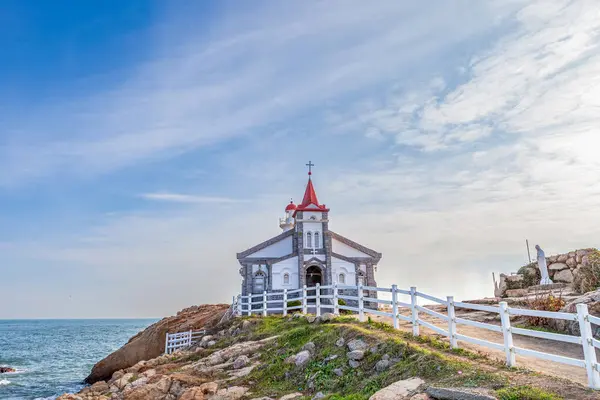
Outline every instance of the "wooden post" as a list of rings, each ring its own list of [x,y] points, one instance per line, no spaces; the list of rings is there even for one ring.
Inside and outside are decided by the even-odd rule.
[[[581,334],[584,358],[588,380],[588,386],[593,389],[600,389],[600,372],[596,369],[597,363],[597,358],[595,348],[593,344],[593,337],[591,325],[589,318],[589,312],[587,304],[577,304],[577,316]]]
[[[321,316],[321,307],[320,291],[321,291],[319,282],[317,283],[315,287],[315,293],[316,299],[315,303],[316,307],[316,316],[319,317]]]
[[[334,313],[335,315],[339,315],[340,311],[339,310],[339,300],[338,296],[339,296],[337,285],[337,283],[335,283],[333,289],[333,299]]]
[[[169,349],[169,334],[167,331],[166,335],[165,344],[165,354],[170,354],[168,353]]]
[[[263,291],[263,308],[262,312],[263,316],[267,316],[267,292],[265,291]]]
[[[458,342],[456,336],[457,332],[456,323],[456,318],[455,311],[454,300],[453,296],[447,296],[447,300],[448,304],[447,308],[448,322],[448,328],[450,344],[451,348],[458,348]]]
[[[516,366],[516,359],[515,355],[511,328],[510,317],[508,309],[508,302],[499,302],[500,310],[500,314],[502,325],[502,331],[504,339],[504,344],[506,359],[507,366],[512,367]]]
[[[395,285],[392,285],[392,305],[393,321],[393,325],[394,329],[399,329],[398,313],[397,294],[397,285],[393,284]]]
[[[288,294],[287,293],[287,289],[284,289],[283,298],[283,316],[287,316],[287,298]]]
[[[303,286],[302,297],[302,312],[303,314],[307,314],[308,310],[307,303],[307,286],[305,285]]]
[[[411,318],[413,334],[415,336],[419,336],[419,328],[418,311],[416,307],[417,305],[417,293],[416,295],[417,290],[415,286],[410,288],[411,304]]]
[[[358,290],[358,299],[359,317],[359,321],[364,322],[365,318],[364,313],[364,300],[363,285],[359,283]]]

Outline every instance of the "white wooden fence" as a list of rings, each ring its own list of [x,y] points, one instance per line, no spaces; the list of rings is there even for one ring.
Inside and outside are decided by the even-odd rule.
[[[592,336],[592,324],[600,326],[600,318],[590,315],[586,304],[577,304],[577,313],[549,312],[509,307],[506,302],[500,302],[498,306],[482,305],[455,301],[451,295],[444,300],[418,291],[415,286],[407,290],[400,290],[395,284],[390,288],[333,285],[325,286],[317,286],[291,290],[234,297],[232,305],[235,316],[258,314],[265,316],[269,314],[287,314],[293,311],[299,311],[305,314],[313,310],[318,317],[324,308],[338,315],[341,309],[358,313],[359,319],[364,322],[365,314],[373,314],[392,318],[394,328],[398,329],[400,320],[412,323],[412,334],[419,337],[421,325],[441,335],[448,337],[452,348],[458,348],[458,342],[462,341],[506,352],[506,365],[511,367],[516,365],[515,355],[529,356],[584,368],[587,372],[588,386],[595,389],[600,389],[600,366],[598,362],[595,349],[600,347],[600,341]],[[579,324],[581,335],[576,336],[511,327],[510,316],[528,316],[573,321]],[[578,359],[518,347],[513,344],[514,334],[582,345],[584,358]],[[468,309],[500,314],[501,325],[479,322],[457,317],[454,311],[458,308]],[[501,333],[504,339],[502,344],[460,334],[457,326],[466,325]],[[448,307],[446,315],[417,304],[419,298]],[[419,318],[421,312],[447,322],[447,328],[443,329]],[[365,307],[365,302],[374,305],[383,304],[391,307],[391,312]],[[339,299],[352,302],[355,306],[337,304]],[[302,305],[288,306],[288,301],[300,300]],[[410,315],[403,315],[398,312],[400,307],[408,309]],[[373,294],[377,292],[378,297],[365,297],[365,292]],[[407,301],[403,302],[399,300],[399,296],[405,296]],[[347,291],[351,291],[354,296],[347,295]],[[391,299],[377,298],[382,295]]]
[[[197,342],[206,332],[206,330],[200,330],[196,331],[191,330],[183,332],[169,334],[167,331],[166,335],[165,346],[165,354],[172,354],[175,350],[188,347]]]

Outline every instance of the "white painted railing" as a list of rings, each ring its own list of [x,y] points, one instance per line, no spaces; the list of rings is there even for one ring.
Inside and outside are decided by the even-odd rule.
[[[192,330],[183,332],[175,333],[166,333],[165,348],[165,354],[170,354],[179,349],[188,347],[197,342],[206,332],[206,330],[201,330],[195,331]]]
[[[336,285],[305,287],[298,289],[233,297],[232,304],[234,315],[239,316],[256,314],[266,316],[270,314],[286,314],[298,311],[305,314],[312,310],[319,317],[323,309],[338,315],[341,309],[357,313],[361,321],[365,321],[365,314],[372,314],[392,318],[394,328],[399,329],[399,321],[411,322],[413,335],[419,336],[421,326],[449,338],[451,348],[458,348],[458,342],[462,341],[506,352],[506,365],[516,366],[516,355],[534,357],[584,368],[587,373],[589,387],[600,390],[600,366],[598,362],[595,348],[600,349],[600,340],[595,339],[592,334],[592,324],[600,326],[600,318],[590,315],[586,304],[577,304],[577,313],[550,312],[509,307],[507,302],[500,302],[498,306],[483,305],[454,301],[453,296],[448,296],[445,300],[420,292],[414,286],[407,290],[400,290],[395,284],[390,288],[359,286]],[[513,344],[513,334],[582,345],[585,359],[577,359],[518,347]],[[572,321],[579,323],[581,336],[576,336],[512,327],[510,316],[529,316]],[[456,308],[461,308],[500,314],[501,325],[479,322],[457,317],[455,312]],[[501,333],[503,337],[503,343],[497,343],[464,335],[459,333],[458,325],[466,325]],[[418,304],[419,298],[445,306],[448,313],[443,314]],[[427,314],[448,323],[445,329],[419,318],[420,313]],[[391,300],[365,296],[365,290],[369,296],[374,292],[381,294],[391,293]],[[364,304],[392,306],[390,311],[366,307]],[[288,306],[288,302],[300,300],[301,305]],[[341,305],[337,302],[341,299],[354,305]],[[407,309],[409,315],[404,315],[399,312],[400,308]],[[398,296],[405,296],[410,302],[401,302]],[[348,291],[354,292],[349,296]]]

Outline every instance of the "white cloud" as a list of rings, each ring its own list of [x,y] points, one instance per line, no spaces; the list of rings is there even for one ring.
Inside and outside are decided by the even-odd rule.
[[[162,192],[155,193],[146,193],[141,195],[141,197],[149,200],[178,203],[206,203],[223,204],[242,203],[247,201],[247,200],[224,197],[220,197],[202,196],[174,193]]]

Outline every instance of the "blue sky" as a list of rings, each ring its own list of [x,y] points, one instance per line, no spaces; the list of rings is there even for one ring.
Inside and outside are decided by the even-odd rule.
[[[599,159],[597,155],[600,99],[598,21],[593,1],[485,1],[361,2],[357,1],[289,2],[9,1],[1,1],[0,31],[0,292],[11,300],[0,305],[0,318],[53,317],[154,317],[170,314],[190,304],[228,301],[240,284],[235,253],[278,233],[277,220],[290,197],[301,198],[306,180],[305,162],[315,162],[315,184],[320,200],[330,206],[333,229],[385,254],[377,274],[381,285],[417,286],[439,296],[475,297],[492,294],[491,273],[513,271],[526,261],[525,238],[551,253],[598,245]]]

